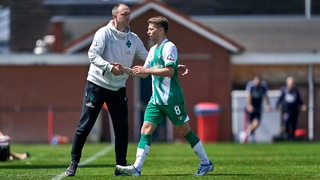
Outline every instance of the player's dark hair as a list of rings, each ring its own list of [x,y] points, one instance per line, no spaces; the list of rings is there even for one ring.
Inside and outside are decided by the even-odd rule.
[[[166,17],[162,16],[155,16],[157,17],[153,17],[148,20],[148,23],[150,23],[154,24],[158,27],[163,28],[165,32],[165,34],[167,34],[169,25],[168,19]]]

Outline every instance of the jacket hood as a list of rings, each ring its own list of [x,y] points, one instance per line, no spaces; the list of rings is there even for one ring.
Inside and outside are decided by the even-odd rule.
[[[109,27],[114,35],[118,36],[120,38],[126,38],[130,31],[130,27],[128,27],[130,26],[126,27],[125,32],[122,32],[116,29],[114,25],[114,20],[110,20],[110,21],[107,25],[107,27]]]

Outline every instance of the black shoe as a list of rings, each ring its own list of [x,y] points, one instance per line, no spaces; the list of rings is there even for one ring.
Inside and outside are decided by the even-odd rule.
[[[26,154],[26,158],[29,158],[31,156],[29,152],[24,153]]]
[[[114,171],[114,176],[127,176],[127,174],[121,172],[116,168]]]
[[[74,176],[76,172],[78,165],[78,163],[73,163],[72,161],[67,169],[66,168],[65,175],[68,176]]]

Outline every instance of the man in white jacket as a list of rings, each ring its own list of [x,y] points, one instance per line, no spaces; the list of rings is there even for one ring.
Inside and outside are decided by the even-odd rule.
[[[66,176],[74,176],[76,172],[81,156],[83,147],[88,136],[104,103],[106,103],[111,116],[115,135],[115,143],[116,165],[127,165],[126,159],[128,143],[128,109],[126,91],[125,85],[128,75],[122,72],[119,65],[126,67],[131,67],[135,58],[145,60],[148,53],[139,37],[134,33],[130,31],[129,25],[131,12],[129,7],[124,4],[117,4],[112,11],[113,18],[106,26],[99,29],[96,33],[90,48],[88,52],[88,56],[91,64],[89,70],[86,83],[82,108],[82,113],[75,131],[71,153],[72,159],[70,164],[65,173]],[[119,171],[115,170],[114,175],[117,176],[122,175]]]

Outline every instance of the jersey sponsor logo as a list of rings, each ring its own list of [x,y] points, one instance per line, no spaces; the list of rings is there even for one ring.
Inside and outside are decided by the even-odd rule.
[[[169,55],[168,55],[166,59],[169,61],[174,61],[174,58],[172,54],[171,54]]]

